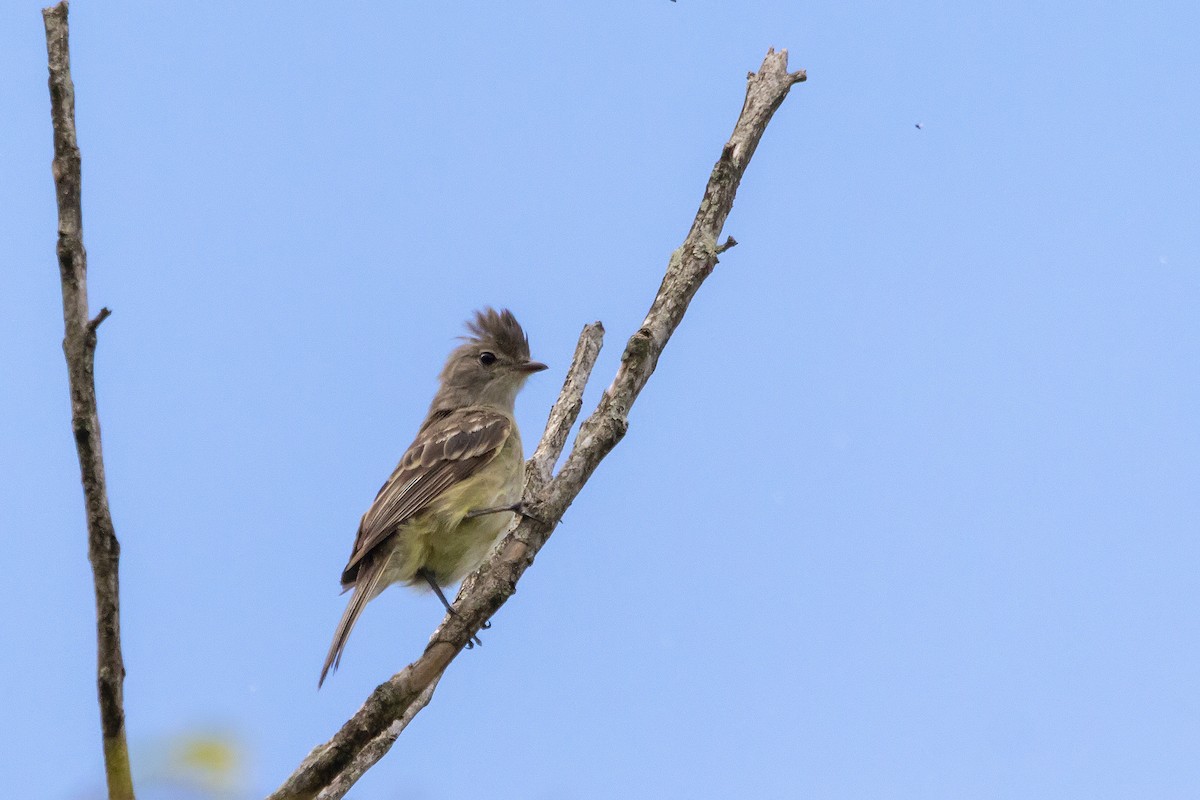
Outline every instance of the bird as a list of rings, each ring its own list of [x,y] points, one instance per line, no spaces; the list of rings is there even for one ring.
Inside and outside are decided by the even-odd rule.
[[[342,590],[354,591],[338,624],[319,679],[318,688],[339,664],[349,635],[367,603],[393,583],[432,589],[451,615],[455,612],[442,591],[476,569],[521,507],[519,501],[524,479],[524,454],[514,412],[516,396],[530,375],[547,369],[546,364],[531,360],[528,338],[511,311],[484,308],[465,324],[469,334],[449,355],[439,376],[439,387],[415,438],[361,519],[348,562],[340,575]]]

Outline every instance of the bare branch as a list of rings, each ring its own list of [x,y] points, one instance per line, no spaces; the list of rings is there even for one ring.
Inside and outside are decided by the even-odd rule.
[[[54,157],[52,164],[59,218],[57,252],[62,287],[65,334],[63,345],[68,369],[73,429],[86,505],[89,560],[93,570],[97,615],[97,682],[109,800],[130,800],[134,797],[124,725],[123,691],[124,669],[120,640],[118,563],[120,548],[109,511],[94,379],[94,355],[97,342],[96,329],[111,314],[107,307],[89,321],[86,279],[86,252],[82,242],[81,157],[76,138],[73,83],[70,72],[68,6],[66,0],[43,11],[48,54]]]
[[[316,796],[315,800],[340,800],[366,771],[383,757],[401,733],[418,713],[429,704],[441,676],[437,676],[409,707],[400,719],[393,722],[387,729],[368,744],[357,754],[352,762],[324,789]]]
[[[543,519],[554,520],[560,518],[604,456],[620,441],[628,427],[628,412],[655,368],[662,350],[683,317],[688,305],[717,262],[717,240],[732,207],[741,178],[771,118],[786,97],[791,86],[807,79],[804,70],[788,74],[786,49],[777,53],[771,48],[758,72],[750,75],[743,107],[732,133],[712,171],[692,227],[681,246],[672,254],[662,283],[641,327],[629,339],[613,382],[605,392],[596,411],[583,423],[570,456],[546,491],[541,506]],[[531,538],[535,553],[542,541]]]
[[[794,84],[805,80],[805,72],[787,73],[787,52],[770,50],[758,72],[750,74],[744,105],[732,134],[712,172],[692,227],[682,245],[671,256],[663,281],[641,327],[629,339],[616,374],[595,411],[583,423],[564,466],[552,480],[544,482],[560,451],[575,415],[567,399],[581,394],[590,366],[581,367],[587,357],[594,363],[600,340],[591,351],[585,327],[571,372],[579,371],[578,381],[569,375],[542,440],[526,472],[530,479],[522,503],[531,512],[502,540],[487,563],[465,581],[455,605],[456,613],[443,619],[422,656],[374,690],[358,712],[327,743],[316,748],[269,799],[341,797],[361,773],[356,766],[368,750],[376,761],[395,738],[386,736],[396,720],[409,720],[425,694],[467,642],[516,590],[516,584],[604,456],[613,449],[628,429],[628,412],[656,367],[657,361],[699,287],[716,266],[718,253],[733,244],[716,244],[734,200],[740,180],[772,116]],[[331,794],[324,792],[335,783],[346,788]]]
[[[598,321],[584,327],[558,399],[552,408],[542,438],[531,459],[527,473],[528,481],[540,481],[535,484],[527,482],[527,489],[538,488],[551,480],[552,470],[562,452],[569,434],[581,410],[583,393],[602,346],[604,331],[602,324]]]

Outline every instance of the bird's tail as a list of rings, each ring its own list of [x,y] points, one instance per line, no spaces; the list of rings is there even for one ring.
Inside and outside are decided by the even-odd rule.
[[[336,628],[332,643],[322,668],[318,684],[319,689],[331,670],[336,671],[347,640],[356,622],[369,600],[378,594],[377,585],[383,572],[386,560],[373,559],[373,563],[361,565],[357,577],[353,594]]]

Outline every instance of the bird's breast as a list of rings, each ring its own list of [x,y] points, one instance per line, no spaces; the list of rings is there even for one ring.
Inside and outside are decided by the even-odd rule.
[[[523,454],[519,438],[515,435],[510,437],[494,460],[466,479],[451,487],[433,501],[411,526],[410,547],[408,563],[433,572],[439,584],[448,585],[459,581],[482,563],[491,547],[513,519],[513,512],[496,512],[474,517],[467,517],[468,512],[515,504],[519,500],[523,481]]]

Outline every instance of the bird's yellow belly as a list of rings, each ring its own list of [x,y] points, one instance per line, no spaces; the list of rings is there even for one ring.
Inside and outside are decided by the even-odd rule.
[[[512,521],[514,515],[512,511],[497,512],[470,518],[465,517],[468,511],[511,505],[518,501],[523,480],[523,460],[520,442],[512,436],[497,458],[505,461],[505,469],[485,469],[447,490],[398,531],[397,544],[384,575],[385,584],[399,582],[422,587],[427,583],[419,573],[423,570],[433,574],[439,586],[458,582],[482,563],[491,547]]]

